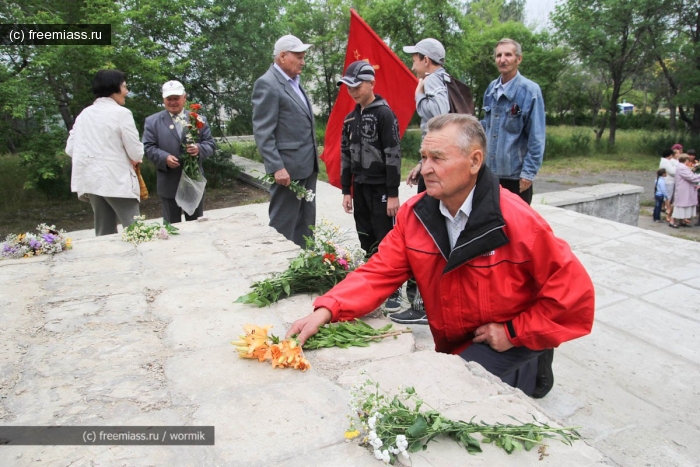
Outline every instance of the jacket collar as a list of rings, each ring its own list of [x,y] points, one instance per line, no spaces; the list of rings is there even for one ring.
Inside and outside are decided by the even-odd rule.
[[[179,136],[170,112],[166,108],[162,113],[161,117],[164,125],[169,128],[171,133],[176,139],[182,143],[186,139],[184,130]],[[184,110],[185,120],[189,120],[189,111]]]
[[[503,94],[509,101],[513,100],[520,85],[521,79],[522,81],[522,76],[518,70],[515,77],[510,81],[508,86]],[[491,88],[490,93],[495,99],[496,89],[496,85],[500,82],[501,78],[500,77],[493,81]]]
[[[450,252],[450,245],[444,216],[440,213],[438,200],[426,194],[422,199],[415,204],[414,211],[443,255],[448,260],[443,272],[446,273],[469,261],[509,243],[508,239],[504,232],[505,222],[500,209],[500,190],[498,178],[484,165],[479,172],[474,193],[472,212],[464,229],[460,234],[454,248]]]
[[[274,63],[269,67],[273,74],[283,86],[286,92],[305,112],[309,117],[311,113],[310,105],[305,104],[293,88],[289,81],[290,77],[280,69],[277,68]],[[308,103],[308,97],[303,89],[300,84],[301,93],[302,92],[306,98]]]
[[[375,94],[375,100],[371,103],[364,109],[365,111],[376,107],[387,106],[388,108],[388,104],[385,99],[378,94]],[[355,109],[358,112],[362,112],[362,110],[360,104],[356,104]]]

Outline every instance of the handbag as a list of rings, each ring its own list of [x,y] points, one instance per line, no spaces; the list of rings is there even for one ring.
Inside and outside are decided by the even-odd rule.
[[[140,167],[140,163],[135,166],[135,171],[137,175],[139,183],[140,191],[140,197],[141,201],[148,199],[149,195],[147,187],[143,178],[141,174]]]

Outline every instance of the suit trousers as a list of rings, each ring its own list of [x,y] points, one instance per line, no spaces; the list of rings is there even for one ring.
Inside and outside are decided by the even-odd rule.
[[[474,343],[462,352],[460,356],[467,361],[472,361],[480,364],[488,371],[501,379],[505,383],[521,390],[530,397],[536,389],[538,369],[538,357],[546,351],[534,351],[524,347],[514,347],[503,352],[498,352],[485,343]]]
[[[93,194],[88,194],[89,201],[92,207],[94,214],[94,226],[96,236],[108,235],[118,233],[117,224],[120,222],[125,229],[134,222],[134,216],[139,216],[139,200],[135,198],[127,198],[105,197]]]
[[[186,221],[191,221],[203,216],[203,197],[195,211],[191,216],[182,210],[177,204],[174,198],[168,198],[160,197],[162,205],[163,220],[171,224],[180,223],[182,218],[183,213]]]
[[[313,232],[310,226],[315,226],[316,220],[316,199],[310,202],[300,199],[287,187],[273,183],[270,189],[269,224],[288,239],[303,248],[307,245],[303,236],[313,237]],[[313,172],[308,178],[296,180],[301,187],[316,192],[317,173]]]
[[[394,226],[394,217],[387,216],[387,196],[386,186],[382,184],[378,185],[354,183],[353,188],[353,212],[357,231],[361,246],[368,257],[377,251],[378,245]]]

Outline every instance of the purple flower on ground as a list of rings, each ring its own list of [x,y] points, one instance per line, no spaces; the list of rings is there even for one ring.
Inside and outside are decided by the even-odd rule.
[[[48,233],[47,234],[43,234],[42,237],[47,243],[53,243],[57,237],[52,234]]]
[[[14,246],[7,243],[6,242],[3,246],[2,256],[4,257],[11,258],[18,256],[20,250],[19,246]]]
[[[30,248],[31,248],[34,250],[40,249],[42,246],[41,242],[37,240],[33,239],[31,239],[29,243]]]

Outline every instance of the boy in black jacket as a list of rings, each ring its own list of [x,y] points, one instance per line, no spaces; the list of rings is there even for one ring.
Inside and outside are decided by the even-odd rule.
[[[356,61],[349,65],[337,85],[345,84],[350,95],[357,104],[355,110],[346,117],[343,127],[341,145],[341,181],[343,197],[343,207],[346,213],[353,213],[361,246],[370,257],[387,233],[393,228],[395,216],[399,208],[398,188],[401,176],[401,152],[398,122],[396,116],[382,97],[374,94],[375,71],[372,65],[365,61]],[[400,310],[399,290],[387,300],[385,307],[388,312]]]

